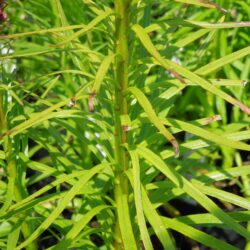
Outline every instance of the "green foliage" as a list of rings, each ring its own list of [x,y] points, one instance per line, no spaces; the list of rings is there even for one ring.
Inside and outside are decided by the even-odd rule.
[[[5,10],[9,18],[1,23],[0,50],[1,79],[0,84],[0,160],[1,167],[0,190],[0,248],[9,250],[36,249],[93,249],[186,249],[177,240],[182,237],[187,237],[186,244],[200,244],[213,249],[239,249],[238,245],[206,232],[207,228],[220,228],[229,230],[245,242],[245,250],[250,246],[249,216],[250,204],[250,168],[248,159],[250,132],[249,127],[250,103],[248,82],[250,74],[249,37],[250,1],[214,1],[192,0],[159,1],[117,0],[111,1],[73,0],[37,0],[17,1],[11,0]],[[176,201],[191,205],[191,212],[176,205]],[[203,213],[197,212],[196,208],[203,209]]]

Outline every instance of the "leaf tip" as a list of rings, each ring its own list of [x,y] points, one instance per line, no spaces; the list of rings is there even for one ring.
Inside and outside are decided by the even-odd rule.
[[[15,130],[16,129],[11,129],[1,134],[0,135],[0,139],[1,139],[5,136],[7,136],[14,132]]]
[[[90,95],[88,103],[88,107],[89,111],[93,113],[94,111],[94,101],[96,94],[96,92],[92,92]]]
[[[222,120],[222,118],[219,114],[215,114],[217,115],[214,115],[210,117],[206,120],[206,124],[213,123],[211,122]]]
[[[245,105],[242,103],[238,101],[235,103],[235,106],[237,106],[245,113],[249,115],[250,115],[250,108]]]
[[[176,139],[171,139],[170,141],[174,149],[175,155],[174,154],[175,158],[178,158],[180,153],[179,145]]]

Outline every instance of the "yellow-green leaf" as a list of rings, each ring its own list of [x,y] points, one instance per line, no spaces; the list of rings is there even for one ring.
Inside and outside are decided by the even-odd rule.
[[[135,87],[131,87],[127,89],[133,94],[138,101],[141,106],[147,115],[149,119],[153,124],[166,139],[173,145],[175,153],[175,157],[178,157],[179,155],[179,146],[174,136],[169,132],[160,119],[156,114],[151,104],[143,93],[142,91]]]
[[[155,59],[161,66],[165,68],[172,73],[175,72],[183,77],[184,77],[194,82],[203,88],[217,96],[221,97],[222,98],[235,106],[239,107],[242,111],[248,114],[250,114],[250,109],[245,105],[231,96],[210,83],[206,80],[194,73],[180,65],[174,62],[167,59],[164,59],[157,50],[153,44],[146,31],[139,25],[137,24],[132,26],[133,31],[135,32],[142,43],[147,50]]]

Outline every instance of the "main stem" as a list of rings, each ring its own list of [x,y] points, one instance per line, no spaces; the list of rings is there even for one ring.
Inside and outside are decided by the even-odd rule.
[[[115,233],[115,238],[114,249],[124,249],[124,243],[122,239],[123,232],[122,234],[121,224],[122,216],[124,216],[124,210],[127,214],[127,218],[129,218],[128,195],[129,197],[128,182],[124,172],[128,169],[128,159],[126,151],[123,145],[127,142],[127,134],[126,127],[121,121],[121,116],[128,115],[128,107],[127,103],[126,94],[128,86],[128,59],[129,55],[128,50],[128,40],[129,18],[129,14],[130,0],[115,0],[116,28],[115,43],[116,51],[115,72],[116,84],[115,88],[114,105],[115,140],[115,159],[117,164],[115,172],[116,183],[115,184],[115,196],[117,207],[117,221]]]

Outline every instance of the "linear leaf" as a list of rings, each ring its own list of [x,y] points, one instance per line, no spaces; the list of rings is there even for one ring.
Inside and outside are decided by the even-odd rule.
[[[235,221],[219,208],[214,202],[201,192],[196,187],[177,172],[173,169],[168,166],[161,158],[150,150],[146,148],[141,147],[137,147],[137,152],[144,158],[171,180],[174,184],[195,200],[208,211],[225,223],[228,227],[235,231],[244,237],[250,240],[250,233],[243,227]]]
[[[179,26],[188,27],[193,27],[191,28],[199,27],[205,29],[214,30],[218,29],[237,28],[246,27],[250,27],[250,23],[249,21],[235,22],[218,22],[212,23],[196,21],[180,19],[181,18],[178,19],[166,20],[166,23],[170,26],[175,27]],[[151,24],[151,28],[150,25],[148,29],[146,26],[145,31],[147,31],[147,32],[152,30],[153,29],[158,29],[155,25],[153,28]]]
[[[140,230],[141,236],[145,249],[148,250],[152,249],[153,250],[153,248],[147,228],[146,223],[144,216],[142,202],[141,186],[140,175],[140,170],[139,159],[137,154],[134,149],[129,152],[131,158],[133,169],[133,181],[134,193],[136,210],[139,228]]]
[[[18,240],[20,236],[21,228],[21,224],[16,223],[16,225],[14,229],[12,229],[12,230],[8,235],[7,245],[7,249],[5,250],[13,250],[16,246],[18,242]],[[17,220],[15,217],[15,222],[17,222]]]
[[[245,209],[250,210],[250,201],[249,201],[245,198],[219,189],[203,185],[199,184],[195,182],[192,182],[194,186],[195,186],[203,193],[207,195],[211,196],[220,200],[226,201],[233,204]]]
[[[106,57],[105,58],[102,62],[96,74],[96,75],[92,88],[91,93],[93,93],[97,94],[99,91],[101,84],[102,83],[105,76],[110,65],[113,61],[115,56],[115,54],[111,54]]]
[[[116,200],[116,205],[118,217],[120,232],[121,232],[121,236],[124,247],[125,250],[135,250],[138,248],[137,247],[132,226],[131,222],[130,211],[127,197],[119,187],[116,192],[117,199]]]
[[[200,29],[200,30],[193,32],[192,33],[187,35],[186,37],[182,39],[177,41],[173,46],[176,46],[180,48],[184,47],[194,41],[198,39],[203,36],[209,32],[211,31],[207,29]]]
[[[88,49],[84,49],[58,48],[40,48],[38,49],[26,49],[22,51],[0,57],[0,61],[2,61],[8,59],[18,58],[25,57],[30,58],[28,57],[39,55],[50,53],[69,52],[81,52],[85,54],[92,54],[96,55],[96,54],[100,55],[98,53],[92,50]]]
[[[162,57],[157,50],[153,44],[147,33],[140,25],[137,24],[132,26],[133,31],[135,32],[142,43],[147,50],[155,59],[158,62],[165,68],[169,71],[172,72],[176,72],[182,76],[192,81],[193,81],[208,91],[218,96],[232,104],[238,107],[244,112],[248,114],[250,114],[250,109],[242,103],[237,100],[223,91],[217,88],[207,81],[196,74],[181,66],[176,63]]]
[[[174,245],[173,241],[168,233],[166,229],[166,227],[163,223],[162,219],[161,218],[153,206],[149,198],[148,197],[146,192],[144,188],[142,186],[142,193],[143,207],[147,218],[149,222],[152,226],[155,232],[155,233],[161,242],[164,248],[165,249],[174,250],[176,249]]]
[[[57,110],[66,105],[70,103],[71,99],[72,98],[69,98],[56,104],[52,106],[41,112],[32,114],[31,118],[25,121],[13,128],[0,135],[0,139],[1,138],[6,135],[10,135],[14,136],[31,127],[43,121],[54,118],[60,118],[69,117],[75,114],[79,113],[79,110],[63,110],[55,112],[52,112],[56,110]],[[76,99],[82,99],[82,95],[81,97],[77,97]],[[89,96],[85,96],[86,99]]]
[[[206,246],[211,247],[211,249],[215,249],[219,250],[224,249],[237,250],[237,248],[229,244],[219,240],[216,238],[212,236],[194,228],[186,224],[176,220],[167,218],[165,217],[161,217],[166,227],[170,228],[192,239],[205,245]]]
[[[219,135],[199,127],[193,124],[174,119],[166,118],[164,119],[160,119],[165,125],[172,126],[183,130],[198,136],[205,139],[213,142],[219,145],[227,146],[232,148],[250,151],[250,145],[240,142],[231,140]]]
[[[210,1],[204,0],[174,0],[177,2],[181,2],[187,4],[191,4],[200,6],[210,8],[215,8],[221,11],[226,12],[228,11],[217,4]]]
[[[214,23],[210,23],[195,21],[187,20],[186,22],[190,23],[191,24],[199,26],[203,28],[212,29],[216,29],[233,28],[246,27],[250,27],[250,22],[248,21],[236,22],[232,22]]]
[[[202,75],[206,75],[217,70],[225,65],[237,60],[250,54],[250,46],[232,53],[228,55],[222,57],[202,67],[195,71],[196,74]]]
[[[68,26],[58,27],[47,29],[32,31],[20,33],[14,34],[4,35],[0,36],[0,40],[8,39],[12,39],[22,37],[34,35],[36,35],[50,33],[60,32],[69,30],[80,29],[85,28],[87,26],[84,24],[80,24],[82,25],[72,25]]]
[[[80,177],[76,184],[71,188],[63,198],[58,206],[54,209],[46,220],[32,233],[28,239],[27,239],[17,247],[16,246],[15,250],[20,250],[28,245],[34,240],[52,224],[63,211],[68,204],[81,189],[94,175],[102,171],[107,165],[108,164],[99,164],[91,169],[86,171],[84,175]]]
[[[105,11],[104,11],[101,13],[94,19],[82,29],[78,31],[69,37],[61,43],[60,44],[56,44],[53,46],[60,46],[64,44],[66,44],[77,38],[78,38],[87,32],[92,29],[100,22],[104,19],[111,15],[113,12],[113,10],[109,9]]]
[[[207,195],[211,196],[218,199],[222,201],[225,201],[246,209],[250,210],[250,203],[247,199],[237,195],[218,189],[213,187],[207,186],[200,182],[196,179],[192,179],[192,181],[191,181],[194,186],[203,193]],[[175,194],[179,196],[183,194],[184,194],[184,190],[183,190],[176,188],[174,189]],[[212,181],[213,180],[209,181],[212,182]]]
[[[208,81],[212,83],[213,85],[220,86],[233,86],[244,87],[247,83],[247,81],[246,80],[230,79],[209,79]],[[180,82],[180,81],[176,79],[170,79],[172,80],[167,80],[167,82],[171,83],[179,87],[183,86],[185,84],[181,83]],[[186,80],[186,85],[195,86],[197,86],[197,84],[190,80]]]
[[[91,219],[98,214],[101,210],[109,208],[109,206],[101,205],[103,206],[98,206],[92,209],[84,215],[82,215],[84,216],[72,225],[74,226],[70,229],[61,242],[54,247],[51,248],[51,250],[67,250],[79,234]]]
[[[22,200],[15,204],[10,207],[10,210],[14,210],[23,206],[27,203],[33,200],[37,197],[52,189],[54,187],[64,182],[70,183],[71,184],[75,184],[76,182],[76,180],[73,181],[73,179],[82,175],[86,172],[84,171],[82,172],[78,172],[66,175],[67,174],[62,174],[59,176],[57,176],[57,179],[48,185],[45,186],[40,189],[34,193]],[[4,216],[1,215],[0,218],[5,218],[6,214],[2,215]]]
[[[173,219],[184,223],[188,225],[198,225],[209,226],[214,225],[222,227],[226,228],[225,227],[225,225],[217,218],[213,215],[209,213],[204,213],[200,214],[195,214],[184,216],[183,216],[176,218]],[[228,212],[227,214],[235,220],[239,222],[243,222],[248,221],[250,220],[250,211],[238,211],[236,212]]]
[[[4,203],[1,208],[0,211],[0,217],[3,213],[4,215],[9,208],[11,204],[14,197],[15,182],[15,178],[13,177],[9,177],[8,180],[7,191]]]
[[[204,183],[210,183],[214,181],[228,180],[226,179],[228,179],[250,174],[250,165],[246,165],[244,166],[236,167],[223,169],[223,171],[215,171],[205,174],[201,176],[197,177],[197,181],[198,180]]]
[[[175,153],[175,157],[178,157],[179,153],[179,148],[178,144],[176,140],[173,136],[167,129],[163,124],[159,118],[156,114],[151,104],[143,93],[142,91],[135,87],[131,87],[127,89],[135,96],[139,103],[146,113],[149,119],[160,132],[162,134],[163,134],[166,139],[173,145]]]

